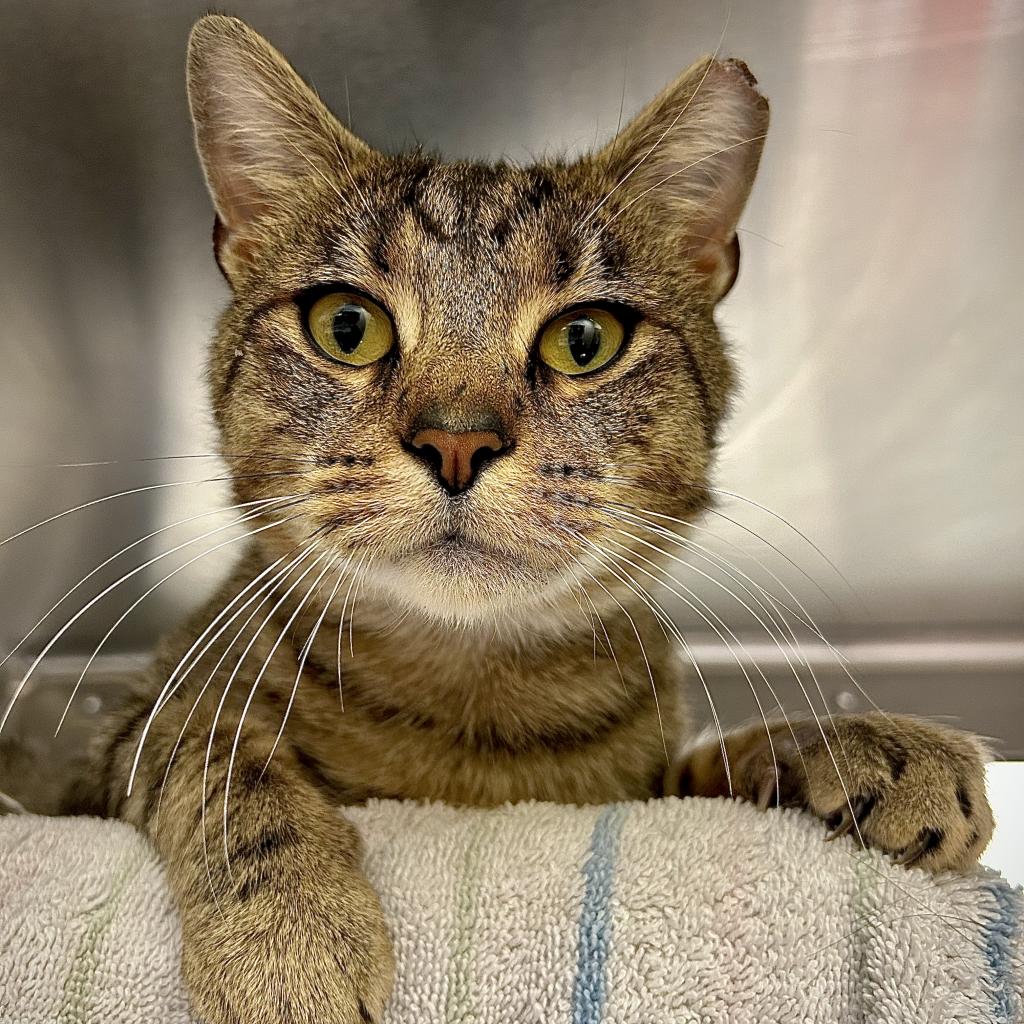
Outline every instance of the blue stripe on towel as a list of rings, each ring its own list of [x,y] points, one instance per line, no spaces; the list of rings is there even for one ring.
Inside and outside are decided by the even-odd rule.
[[[605,998],[605,968],[611,937],[611,901],[617,844],[627,809],[621,805],[612,805],[602,811],[593,828],[588,857],[582,869],[585,886],[578,931],[577,966],[572,1002],[572,1024],[600,1024]]]
[[[997,910],[997,916],[984,927],[985,950],[990,970],[994,1007],[999,1024],[1014,1024],[1016,1019],[1015,1012],[1013,957],[1014,936],[1021,921],[1020,894],[1001,879],[993,879],[983,887],[993,896]]]

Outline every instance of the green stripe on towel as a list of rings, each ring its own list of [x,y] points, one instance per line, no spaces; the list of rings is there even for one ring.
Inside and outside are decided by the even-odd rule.
[[[446,1006],[446,1024],[471,1024],[474,1019],[472,982],[473,938],[475,932],[484,848],[492,819],[491,814],[484,812],[477,815],[463,855],[462,867],[455,894],[456,910],[450,958]]]
[[[62,1004],[57,1019],[63,1023],[88,1024],[94,1019],[87,1010],[95,984],[95,975],[100,963],[99,947],[114,918],[129,884],[135,879],[142,867],[146,852],[143,847],[129,847],[130,856],[124,860],[111,881],[109,896],[92,913],[65,981]]]

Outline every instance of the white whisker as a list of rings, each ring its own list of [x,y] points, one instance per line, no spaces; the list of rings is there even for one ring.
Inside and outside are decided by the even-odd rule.
[[[124,490],[79,504],[49,517],[19,531],[0,541],[0,548],[32,532],[72,514],[113,500],[138,494],[176,487],[195,486],[213,483],[235,481],[238,477],[229,475],[201,479],[158,483]],[[289,476],[300,475],[299,471],[285,471],[268,474],[257,474],[261,476]]]
[[[335,584],[314,626],[300,652],[295,679],[282,719],[280,726],[261,774],[261,778],[268,768],[283,736],[297,693],[304,668],[316,637],[337,594],[344,579],[344,574],[351,557],[351,555],[339,571]],[[340,559],[340,555],[329,564],[328,569],[333,568]]]
[[[102,599],[128,580],[157,562],[191,545],[232,527],[234,524],[229,523],[191,539],[155,556],[123,575],[90,600],[64,624],[38,654],[18,684],[0,720],[0,734],[3,730],[16,703],[36,669],[56,643],[72,628],[75,623]],[[301,495],[291,495],[280,500],[297,499],[304,500]]]
[[[297,604],[274,642],[255,677],[242,709],[232,742],[227,768],[223,809],[223,843],[225,856],[230,876],[230,856],[228,846],[228,826],[230,787],[239,743],[245,721],[260,684],[266,673],[273,658],[288,632],[296,620],[317,586],[331,568],[332,562],[328,561],[325,567]],[[286,597],[325,559],[330,557],[327,551],[317,557],[302,573],[275,608],[275,613]]]
[[[228,678],[225,684],[212,721],[205,755],[202,782],[202,794],[201,817],[204,851],[208,863],[206,815],[209,767],[218,724],[234,682],[237,677],[246,658],[258,640],[264,629],[284,603],[309,569],[307,569],[295,582],[289,585],[249,639]],[[302,558],[306,557],[315,550],[319,542],[313,542],[303,553]],[[229,881],[234,884],[229,861],[226,866]]]
[[[258,596],[271,588],[278,577],[265,584],[236,611],[232,614],[192,661],[190,665],[182,671],[185,664],[205,638],[242,598],[280,565],[296,549],[292,549],[264,569],[239,592],[215,617],[194,642],[170,674],[155,702],[141,734],[134,758],[125,796],[131,796],[135,778],[144,745],[155,718],[167,705],[192,670],[230,625]]]
[[[246,507],[272,504],[279,499],[270,498],[223,507],[219,507],[195,514],[162,527],[149,533],[126,545],[107,558],[79,580],[52,605],[21,638],[0,661],[0,670],[15,655],[47,618],[81,587],[108,565],[131,550],[164,533],[203,518]]]
[[[185,719],[170,753],[161,786],[155,818],[159,818],[164,792],[176,754],[182,742],[190,722],[205,695],[231,650],[266,603],[278,582],[285,578],[312,548],[307,548],[262,586],[243,606],[236,610],[178,682],[179,687],[186,676],[216,640],[245,610],[253,601],[261,598],[245,621],[225,647],[198,693]],[[134,774],[145,739],[144,734],[137,748],[133,773],[129,781],[129,791],[134,782]],[[278,559],[271,568],[275,567],[285,560],[287,554]],[[147,724],[148,729],[156,712],[153,711]],[[266,570],[252,582],[256,582],[266,574]]]

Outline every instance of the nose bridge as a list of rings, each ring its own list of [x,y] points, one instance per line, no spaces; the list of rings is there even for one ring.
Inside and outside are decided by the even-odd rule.
[[[493,278],[494,269],[476,253],[449,253],[459,261],[456,269],[422,284],[417,290],[418,313],[415,340],[405,365],[405,407],[406,430],[439,429],[454,433],[481,431],[494,432],[508,440],[515,427],[515,411],[521,403],[520,385],[523,374],[514,372],[515,360],[507,349],[507,330],[503,329],[504,307],[501,289]]]
[[[501,359],[490,352],[450,345],[439,345],[428,355],[423,345],[416,354],[420,357],[407,379],[403,391],[405,430],[410,435],[420,429],[437,429],[451,433],[494,432],[507,442],[515,431],[515,411],[520,403],[516,380]]]
[[[435,394],[422,404],[413,419],[412,426],[415,430],[434,429],[451,433],[492,432],[506,439],[512,426],[494,395],[479,391],[469,393],[468,389],[457,388],[454,392]]]

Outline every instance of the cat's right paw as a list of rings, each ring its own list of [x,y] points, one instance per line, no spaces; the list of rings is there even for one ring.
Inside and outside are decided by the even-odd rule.
[[[196,1013],[205,1024],[362,1024],[381,1021],[393,980],[393,954],[378,898],[367,880],[356,870],[341,869],[303,885],[299,896],[286,897],[280,892],[234,893],[220,899],[220,908],[211,902],[186,914],[183,929],[182,971]]]

